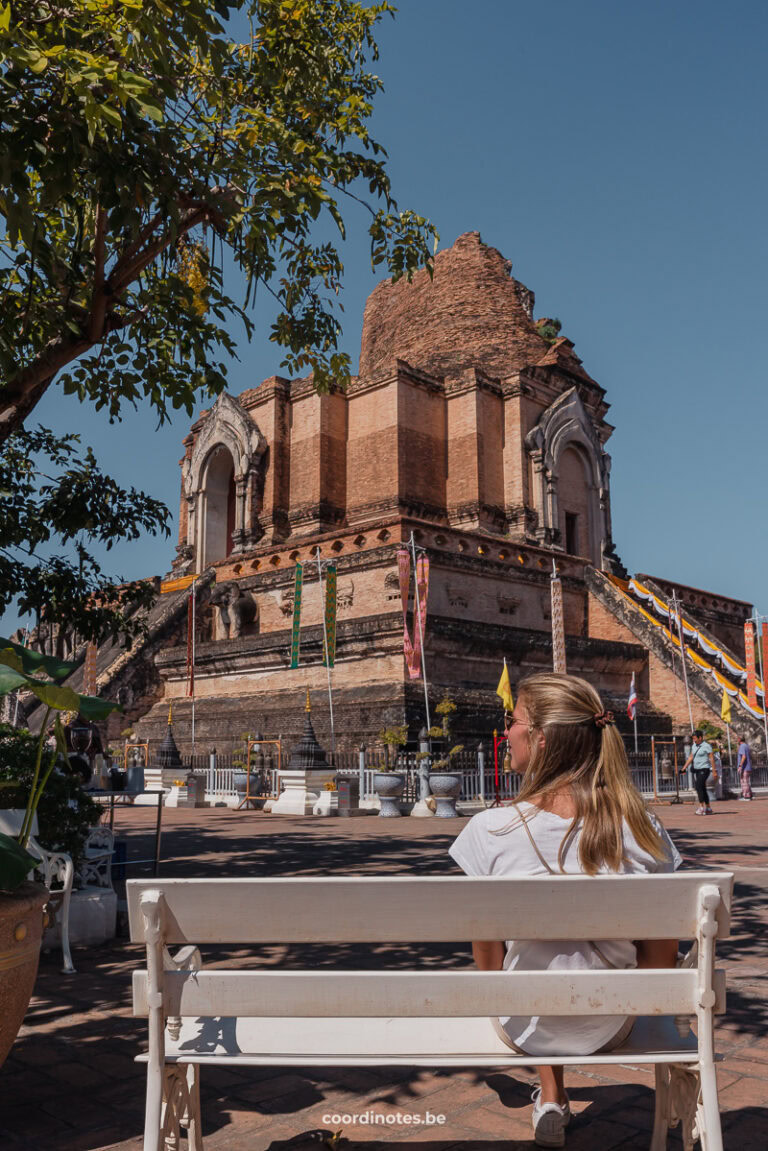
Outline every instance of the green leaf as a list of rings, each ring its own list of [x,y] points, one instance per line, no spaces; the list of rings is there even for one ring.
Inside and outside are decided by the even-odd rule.
[[[42,654],[6,639],[0,637],[0,654],[10,648],[19,657],[21,670],[30,675],[42,670],[56,680],[66,679],[77,667],[76,663],[63,661],[55,657]]]
[[[0,10],[0,31],[9,31],[10,27],[11,7],[9,3]]]
[[[29,54],[29,66],[31,71],[35,74],[41,74],[48,66],[48,58],[42,53],[33,49]]]
[[[80,698],[76,692],[69,688],[29,679],[26,686],[42,702],[51,708],[60,711],[77,710]]]
[[[17,889],[24,881],[29,873],[38,861],[15,840],[0,832],[0,891],[11,892]]]
[[[121,130],[122,126],[122,119],[118,112],[113,108],[107,104],[100,105],[100,110],[102,117],[115,127]]]
[[[6,695],[22,686],[27,686],[27,677],[21,673],[3,663],[0,662],[0,697]]]
[[[86,719],[97,722],[107,718],[112,712],[124,710],[122,706],[114,701],[93,697],[77,695],[79,714]]]

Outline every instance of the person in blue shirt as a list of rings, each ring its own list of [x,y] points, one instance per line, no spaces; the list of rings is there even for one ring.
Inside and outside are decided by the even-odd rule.
[[[711,815],[712,811],[706,785],[710,770],[717,784],[718,774],[711,745],[705,741],[701,730],[697,729],[693,734],[694,746],[687,760],[679,771],[685,771],[691,765],[695,789],[699,802],[695,815]]]
[[[742,734],[739,743],[737,757],[737,763],[742,793],[740,797],[741,800],[753,800],[751,785],[752,764],[750,747]]]

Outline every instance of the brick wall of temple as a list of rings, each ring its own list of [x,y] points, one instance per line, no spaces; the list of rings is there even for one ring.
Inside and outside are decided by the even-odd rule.
[[[377,518],[396,507],[398,478],[398,397],[396,384],[391,381],[382,386],[359,387],[353,384],[349,394],[346,457],[347,520],[351,524],[362,524]]]
[[[442,389],[430,382],[413,379],[401,371],[397,383],[398,447],[398,499],[403,505],[421,507],[424,514],[440,517],[444,512],[446,501],[446,455],[447,449],[445,399]],[[364,471],[359,479],[366,484],[367,478]]]

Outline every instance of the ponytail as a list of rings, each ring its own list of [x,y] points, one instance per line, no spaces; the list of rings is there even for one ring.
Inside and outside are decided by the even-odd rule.
[[[530,718],[531,732],[543,732],[544,742],[531,738],[531,755],[518,798],[523,801],[543,799],[563,789],[569,790],[576,806],[574,818],[560,846],[558,862],[562,871],[567,846],[577,827],[581,826],[578,853],[581,870],[591,875],[604,868],[618,872],[626,859],[623,836],[625,820],[639,847],[658,859],[665,858],[661,840],[651,821],[642,798],[632,782],[623,741],[615,726],[612,713],[605,711],[597,693],[584,679],[555,673],[543,673],[527,677],[519,686],[518,698],[523,697]]]

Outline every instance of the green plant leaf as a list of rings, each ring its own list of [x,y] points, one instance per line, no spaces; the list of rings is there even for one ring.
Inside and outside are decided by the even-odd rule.
[[[21,686],[27,686],[27,677],[21,673],[1,662],[0,663],[0,697],[18,689]]]
[[[59,711],[78,710],[79,696],[71,689],[54,684],[36,681],[29,679],[27,683],[27,688],[34,693],[37,698],[48,707]]]
[[[17,655],[21,662],[21,670],[30,675],[42,670],[56,680],[63,680],[73,673],[77,666],[77,663],[64,661],[52,656],[45,655],[13,642],[0,636],[0,656],[9,648]]]
[[[77,707],[80,715],[84,718],[93,721],[100,721],[107,718],[112,712],[124,710],[122,705],[110,700],[94,697],[77,695]]]
[[[14,839],[0,832],[0,890],[8,892],[16,890],[24,881],[27,875],[38,861]]]

